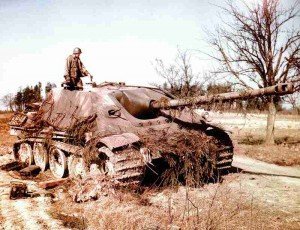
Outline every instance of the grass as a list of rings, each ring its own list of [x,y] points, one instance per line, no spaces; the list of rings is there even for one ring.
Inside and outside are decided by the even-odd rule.
[[[9,126],[6,124],[8,123],[10,119],[13,114],[11,113],[2,113],[4,114],[0,114],[0,154],[5,154],[3,153],[2,152],[2,148],[4,147],[3,151],[5,151],[4,149],[7,147],[11,147],[14,142],[16,141],[16,137],[9,134]]]
[[[289,216],[283,211],[275,210],[270,207],[266,206],[264,202],[256,198],[245,188],[241,187],[237,189],[230,186],[228,183],[209,185],[209,188],[195,189],[184,187],[178,187],[177,190],[171,189],[167,189],[155,191],[147,191],[140,195],[122,191],[117,191],[96,201],[78,204],[71,202],[69,198],[54,203],[52,210],[58,213],[64,213],[65,216],[72,216],[76,215],[77,220],[84,220],[87,229],[289,229],[296,228],[297,222],[290,221],[285,217]]]
[[[66,214],[55,211],[51,211],[51,213],[50,213],[53,218],[61,221],[62,222],[64,227],[74,229],[86,229],[87,227],[87,222],[85,218],[84,217],[80,218],[77,217],[72,214]]]
[[[299,150],[290,150],[289,148],[282,146],[270,146],[268,147],[260,145],[241,145],[240,148],[243,149],[243,154],[247,155],[247,156],[266,162],[276,164],[282,166],[299,166],[300,164],[300,160],[299,156],[300,152]]]
[[[264,140],[263,132],[260,130],[253,130],[246,132],[241,132],[237,135],[234,136],[238,144],[238,148],[242,154],[244,154],[250,157],[270,163],[285,166],[296,166],[300,165],[300,157],[299,159],[300,151],[300,135],[299,130],[294,129],[286,129],[282,130],[278,129],[275,133],[275,141],[276,145],[272,146],[266,146],[263,144]]]

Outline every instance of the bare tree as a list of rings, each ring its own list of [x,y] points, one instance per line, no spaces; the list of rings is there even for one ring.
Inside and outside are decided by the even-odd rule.
[[[46,86],[45,87],[45,92],[46,94],[50,92],[52,89],[57,87],[55,83],[53,83],[47,82]]]
[[[166,89],[167,88],[170,88],[170,92],[174,94],[176,94],[177,91],[181,92],[182,85],[182,81],[180,77],[179,70],[174,64],[167,66],[164,63],[161,59],[156,59],[155,62],[155,69],[158,75],[160,76],[166,81],[164,85]],[[156,84],[153,85],[157,86]]]
[[[300,92],[295,92],[294,94],[288,95],[285,97],[284,96],[284,101],[291,105],[293,110],[297,112],[298,115],[300,115]]]
[[[2,104],[8,109],[6,110],[14,111],[14,95],[10,93],[11,94],[8,94],[4,95],[2,99],[1,100]]]
[[[222,76],[226,77],[234,84],[247,88],[259,88],[272,86],[278,83],[291,82],[296,82],[300,80],[299,75],[300,30],[299,23],[295,25],[298,16],[299,6],[296,2],[291,8],[285,9],[282,8],[278,0],[264,0],[261,2],[251,4],[247,1],[241,0],[237,2],[228,1],[226,7],[222,8],[231,20],[228,22],[224,21],[224,25],[218,29],[215,35],[211,37],[210,42],[217,52],[210,56],[219,62],[221,67],[216,72]],[[267,97],[268,111],[266,137],[265,144],[274,144],[274,128],[275,120],[279,98],[274,96]]]
[[[166,82],[165,86],[169,89],[172,94],[179,96],[190,96],[201,93],[201,89],[203,88],[204,80],[199,82],[199,73],[195,73],[192,68],[191,63],[191,59],[192,55],[187,51],[182,51],[178,49],[176,57],[172,64],[166,66],[161,59],[155,59],[155,69],[158,75],[162,77]]]

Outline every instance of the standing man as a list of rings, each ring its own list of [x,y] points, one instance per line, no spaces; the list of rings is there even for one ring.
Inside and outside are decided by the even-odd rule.
[[[89,76],[91,80],[91,82],[93,78],[89,72],[87,71],[85,67],[82,63],[80,59],[80,56],[82,52],[80,48],[76,47],[73,51],[73,54],[68,56],[66,63],[65,75],[64,75],[66,82],[66,83],[71,89],[75,89],[76,86],[79,90],[83,88],[83,84],[81,79],[80,78],[82,77]]]

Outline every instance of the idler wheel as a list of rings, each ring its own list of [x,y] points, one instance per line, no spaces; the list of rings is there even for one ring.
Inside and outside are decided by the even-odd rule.
[[[35,164],[41,168],[41,171],[45,171],[47,169],[49,162],[49,158],[47,150],[44,144],[40,143],[35,143],[33,149],[33,153]]]
[[[57,148],[53,147],[50,150],[49,159],[49,163],[50,169],[53,175],[57,178],[62,178],[66,176],[67,174],[67,158],[64,153],[64,152]]]
[[[20,146],[18,151],[16,155],[15,154],[15,159],[24,164],[27,166],[32,165],[34,164],[34,160],[33,156],[32,149],[31,145],[27,143],[22,143]]]

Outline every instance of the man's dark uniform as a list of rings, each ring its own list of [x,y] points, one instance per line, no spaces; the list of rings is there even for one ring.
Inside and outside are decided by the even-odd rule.
[[[79,57],[78,58],[73,55],[69,55],[66,61],[65,75],[64,76],[68,84],[73,87],[76,86],[82,88],[83,86],[82,80],[79,78],[90,75],[89,74],[84,65],[82,63]]]

